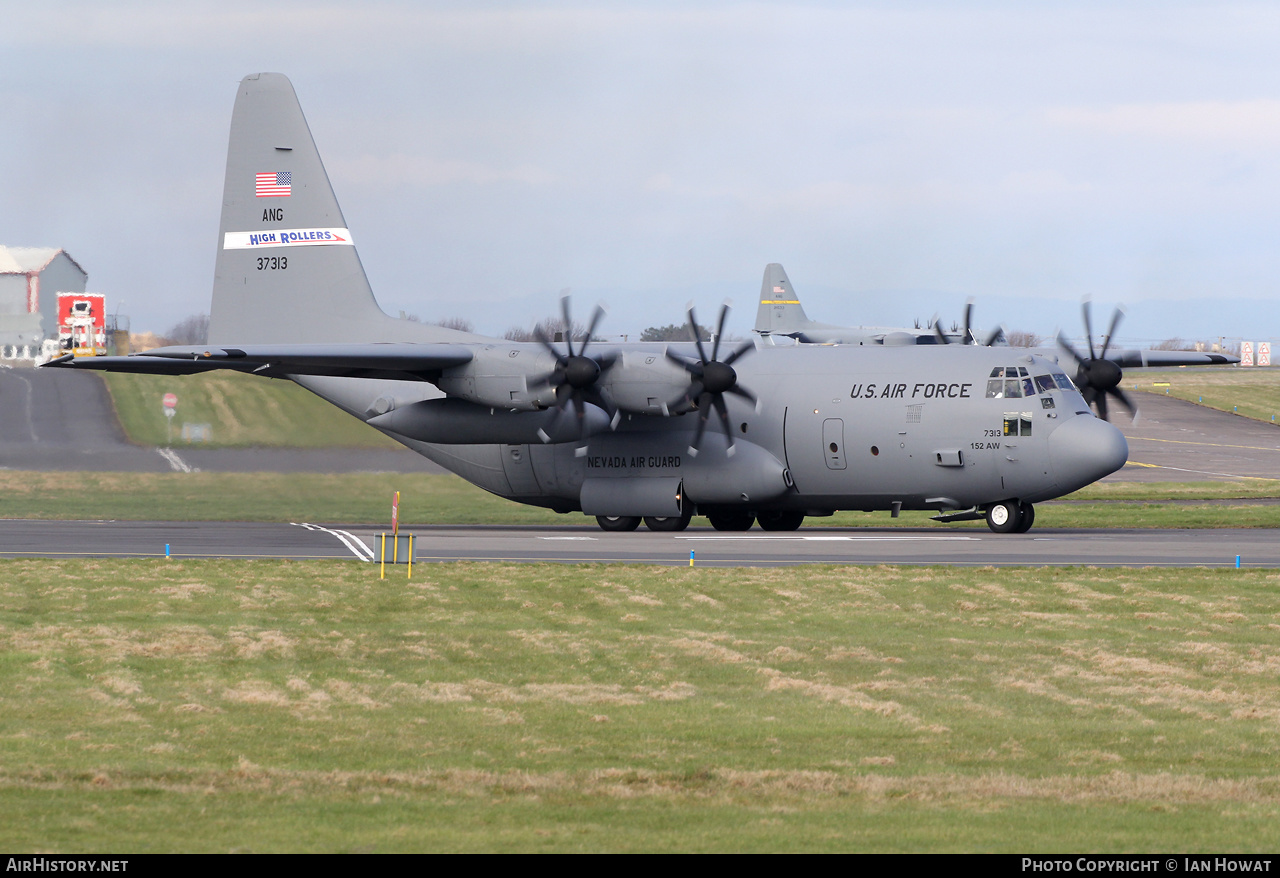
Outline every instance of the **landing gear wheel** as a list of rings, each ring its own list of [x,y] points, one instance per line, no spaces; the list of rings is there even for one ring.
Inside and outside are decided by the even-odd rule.
[[[986,510],[986,517],[989,528],[995,533],[1016,533],[1024,518],[1022,504],[1014,499],[993,504]]]
[[[623,516],[595,516],[600,528],[605,531],[616,532],[624,532],[637,530],[641,522],[641,517]]]
[[[776,512],[760,513],[757,518],[761,528],[767,531],[793,531],[798,529],[803,522],[805,515],[801,512]]]
[[[749,513],[726,513],[707,516],[713,528],[719,531],[748,531],[755,522],[755,516]]]
[[[672,532],[685,530],[690,522],[691,514],[686,515],[666,517],[644,516],[644,522],[649,530],[660,532]]]
[[[1034,506],[1030,503],[1024,502],[1020,504],[1021,510],[1022,520],[1014,532],[1017,533],[1025,533],[1031,529],[1035,516]]]

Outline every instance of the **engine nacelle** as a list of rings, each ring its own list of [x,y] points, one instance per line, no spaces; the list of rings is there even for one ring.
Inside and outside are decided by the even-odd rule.
[[[549,387],[531,391],[528,386],[530,380],[548,375],[555,367],[555,359],[539,345],[511,343],[506,345],[486,345],[476,348],[472,360],[463,365],[445,369],[436,385],[448,396],[485,406],[523,411],[542,409],[556,405],[555,390]]]
[[[420,401],[373,417],[367,422],[372,426],[420,441],[440,444],[533,444],[577,441],[581,435],[580,422],[571,411],[561,414],[558,410],[520,411],[478,405],[462,400],[445,398]],[[595,406],[589,404],[584,407],[587,435],[608,430],[610,420],[606,413]]]
[[[601,381],[601,387],[619,408],[628,412],[663,415],[666,407],[682,395],[689,387],[689,376],[684,370],[666,358],[663,347],[656,347],[651,351],[628,351],[622,354]]]

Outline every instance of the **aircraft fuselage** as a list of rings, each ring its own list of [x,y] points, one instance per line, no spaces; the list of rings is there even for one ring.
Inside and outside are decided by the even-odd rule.
[[[726,396],[734,450],[714,417],[697,455],[689,449],[701,412],[665,417],[659,412],[622,412],[614,430],[598,410],[587,441],[541,442],[530,433],[527,440],[487,443],[430,442],[378,425],[386,433],[484,489],[519,502],[604,516],[671,516],[695,506],[699,512],[784,510],[819,516],[839,510],[933,509],[964,510],[1011,498],[1030,503],[1069,493],[1121,467],[1128,450],[1120,431],[1095,418],[1057,364],[1005,348],[945,347],[905,349],[761,347],[737,365],[738,382],[759,397],[758,407],[739,397]],[[428,396],[423,384],[309,376],[294,379],[364,419],[374,397],[403,409]],[[655,367],[667,347],[686,353],[690,345],[633,345],[610,350]],[[608,395],[632,377],[618,368],[600,377],[600,389]],[[473,417],[501,419],[500,409],[471,403]],[[432,436],[448,432],[448,421],[429,422],[418,424]],[[650,393],[664,404],[672,391],[660,379]],[[532,364],[539,352],[529,346],[526,359]],[[517,419],[538,414],[507,411]]]

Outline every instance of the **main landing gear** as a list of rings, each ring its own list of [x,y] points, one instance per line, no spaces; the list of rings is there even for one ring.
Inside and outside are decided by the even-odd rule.
[[[637,516],[596,516],[599,527],[604,531],[617,532],[635,531],[639,526],[641,522],[641,518]]]
[[[692,516],[691,511],[678,516],[659,517],[645,516],[643,520],[647,528],[652,531],[667,532],[684,531],[688,526]]]
[[[596,516],[598,525],[602,530],[610,532],[627,532],[637,530],[642,520],[640,516]],[[683,531],[688,525],[692,516],[678,516],[664,517],[644,516],[643,521],[650,531]]]
[[[691,514],[681,516],[661,517],[647,516],[643,517],[643,521],[650,531],[682,531],[686,529],[691,519]],[[639,516],[596,516],[598,526],[603,530],[609,532],[627,532],[637,530],[642,520]]]
[[[1017,500],[1008,500],[992,504],[986,511],[986,518],[989,528],[995,533],[1025,533],[1030,529],[1034,521],[1035,514],[1033,504]]]
[[[741,532],[750,530],[756,519],[751,512],[732,512],[720,514],[708,514],[708,519],[714,529],[720,531]]]

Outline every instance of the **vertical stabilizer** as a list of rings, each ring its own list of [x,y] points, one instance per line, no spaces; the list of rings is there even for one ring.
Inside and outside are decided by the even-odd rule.
[[[789,334],[801,331],[811,324],[805,313],[781,264],[771,263],[765,268],[756,322],[754,331],[766,334]]]
[[[241,81],[232,117],[209,329],[210,341],[217,343],[315,343],[393,341],[408,328],[384,314],[377,305],[295,93],[287,76],[260,72]]]

